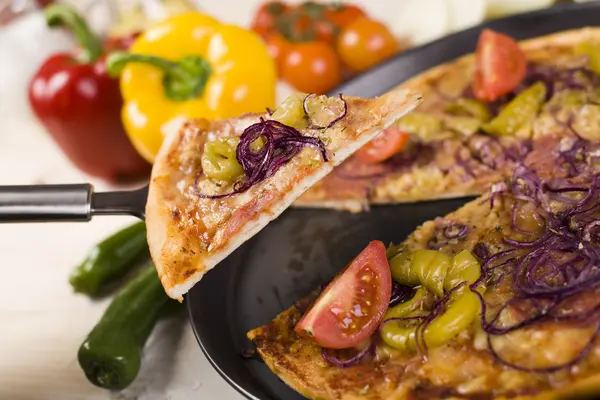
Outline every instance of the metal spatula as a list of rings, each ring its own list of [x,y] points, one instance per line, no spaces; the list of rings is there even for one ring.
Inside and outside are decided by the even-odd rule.
[[[139,189],[130,191],[99,192],[95,193],[92,184],[66,184],[64,185],[35,185],[13,186],[0,186],[0,223],[13,222],[57,222],[90,221],[93,216],[100,215],[131,215],[141,219],[145,219],[145,207],[148,191],[147,185]]]

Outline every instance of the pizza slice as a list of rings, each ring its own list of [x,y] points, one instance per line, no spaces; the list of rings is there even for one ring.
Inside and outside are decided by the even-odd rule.
[[[177,132],[166,138],[153,166],[146,209],[146,220],[151,254],[166,292],[171,297],[179,299],[208,271],[282,212],[305,191],[362,146],[420,103],[421,95],[409,90],[397,90],[375,99],[365,99],[340,95],[339,97],[292,95],[271,113],[245,115],[235,119],[214,122],[202,120],[188,122]]]
[[[411,79],[398,88],[409,87],[423,94],[424,101],[416,110],[398,121],[383,134],[363,148],[296,201],[295,205],[301,207],[330,207],[357,212],[367,209],[370,204],[401,203],[481,194],[495,183],[510,176],[516,165],[534,149],[543,145],[544,136],[569,136],[573,127],[583,138],[599,141],[600,100],[600,28],[595,27],[563,32],[517,43],[510,38],[497,32],[483,31],[476,53],[436,67]],[[490,77],[495,75],[501,76],[496,82]]]
[[[422,224],[400,245],[387,248],[379,241],[373,241],[336,277],[323,289],[284,311],[269,324],[252,330],[248,335],[269,368],[293,389],[310,399],[331,400],[509,399],[575,398],[578,393],[600,393],[600,223],[600,145],[574,136],[557,140],[548,137],[544,146],[533,150],[515,169],[509,179],[498,183],[487,193],[450,214]]]

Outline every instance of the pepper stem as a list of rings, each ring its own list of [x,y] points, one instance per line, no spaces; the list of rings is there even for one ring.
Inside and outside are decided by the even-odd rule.
[[[113,76],[118,76],[126,65],[130,63],[140,63],[150,65],[164,71],[163,84],[165,95],[170,99],[176,101],[184,101],[201,96],[211,73],[211,69],[209,63],[199,56],[188,56],[176,61],[170,61],[154,56],[124,52],[112,52],[107,58],[106,62],[108,73]]]
[[[64,4],[52,4],[44,9],[44,12],[47,24],[51,27],[66,26],[71,30],[82,48],[82,53],[80,57],[81,61],[89,63],[95,62],[102,54],[103,50],[101,41],[91,30],[89,26],[83,18],[79,15],[75,9]]]

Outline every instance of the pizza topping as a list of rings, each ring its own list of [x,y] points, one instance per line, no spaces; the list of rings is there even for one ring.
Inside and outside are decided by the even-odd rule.
[[[600,75],[600,43],[582,42],[575,47],[575,52],[578,54],[582,54],[586,55],[589,59],[589,64],[591,69],[596,72],[596,74]]]
[[[526,72],[527,62],[525,55],[514,39],[506,35],[495,32],[489,29],[485,29],[480,36],[475,55],[475,73],[472,86],[473,92],[478,99],[485,101],[493,101],[498,99],[502,96],[509,93],[519,85],[525,76]]]
[[[432,294],[424,287],[420,285],[414,292],[414,294],[411,298],[407,299],[403,302],[389,308],[384,317],[384,321],[391,319],[403,318],[415,312],[415,311],[429,308],[435,302]]]
[[[451,114],[456,115],[470,116],[475,118],[482,122],[488,122],[491,118],[490,113],[486,104],[482,102],[475,99],[465,98],[459,98],[453,102],[448,104],[445,109],[446,112]]]
[[[409,139],[409,135],[403,131],[399,130],[397,126],[393,125],[381,133],[360,149],[357,153],[356,157],[367,164],[376,164],[388,160],[401,151],[406,145]]]
[[[450,244],[456,244],[465,239],[467,236],[469,230],[467,226],[463,224],[452,221],[448,222],[445,222],[439,225],[427,243],[427,248],[436,250]]]
[[[205,143],[201,161],[202,169],[205,175],[210,178],[215,180],[231,182],[240,177],[244,172],[236,157],[236,149],[240,140],[236,137],[218,138],[213,141],[209,141]]]
[[[322,347],[333,349],[344,349],[354,347],[368,339],[377,329],[387,309],[391,296],[391,290],[392,284],[389,265],[386,258],[386,249],[381,241],[372,241],[324,290],[298,323],[294,329],[299,335],[313,340]]]
[[[401,131],[410,133],[416,135],[421,141],[425,143],[441,139],[440,134],[443,134],[443,121],[434,115],[411,112],[398,120],[397,125]]]
[[[314,94],[310,94],[303,100],[303,110],[308,119],[308,123],[311,128],[326,129],[331,127],[345,117],[347,113],[347,104],[341,94],[337,97],[328,97],[324,95],[317,96]]]
[[[466,138],[473,135],[479,131],[482,125],[482,123],[479,119],[474,117],[460,116],[445,116],[444,120],[444,124],[447,129],[451,131],[455,132]]]
[[[569,177],[574,177],[585,173],[592,170],[600,164],[600,145],[583,139],[578,139],[573,142],[566,145],[566,147],[560,150],[557,162],[567,173]]]
[[[390,300],[388,307],[393,307],[400,303],[404,302],[412,297],[414,291],[411,286],[401,284],[393,280],[392,284],[392,288]]]
[[[500,136],[513,135],[525,124],[533,119],[542,106],[546,97],[546,87],[542,82],[538,82],[528,88],[515,97],[500,113],[500,114],[490,121],[482,126],[482,129],[489,134]]]
[[[286,98],[270,115],[270,118],[279,122],[285,125],[291,126],[297,129],[301,129],[307,127],[307,124],[305,118],[305,112],[303,109],[303,102],[307,95],[303,93],[294,93]]]
[[[334,353],[333,351],[324,347],[322,349],[321,354],[324,360],[339,368],[346,368],[355,365],[359,363],[368,356],[373,356],[375,353],[377,341],[373,339],[368,339],[368,343],[363,345],[362,349],[354,352],[355,354],[347,358],[342,358],[339,353],[352,353],[352,350],[339,350]]]
[[[476,284],[481,275],[479,263],[469,251],[462,251],[453,258],[439,251],[431,250],[417,250],[412,253],[412,260],[409,266],[404,264],[405,271],[402,275],[410,277],[411,282],[417,281],[423,285],[412,299],[389,310],[380,329],[382,338],[386,344],[399,350],[410,351],[438,346],[449,341],[469,326],[475,319],[479,312],[480,306],[477,298],[466,284]],[[427,304],[424,300],[427,291],[435,294],[440,299],[432,305],[431,313],[424,313]],[[400,267],[396,264],[396,273],[394,277],[398,276]]]
[[[260,122],[252,125],[245,129],[239,140],[236,151],[236,159],[243,169],[244,177],[233,184],[233,191],[225,194],[209,195],[196,191],[201,198],[209,198],[216,199],[228,197],[242,192],[272,176],[284,165],[300,152],[306,146],[314,147],[319,151],[324,161],[328,160],[327,153],[324,143],[318,138],[310,136],[303,136],[298,130],[274,120],[266,120],[261,118]],[[224,171],[230,172],[234,169],[231,157],[231,149],[227,150],[222,150],[213,157],[220,157],[227,161],[220,160],[222,167],[214,167],[214,163],[209,161],[214,154],[203,155],[203,166],[207,163],[212,164],[212,174],[216,171],[222,171],[224,176],[229,176]],[[215,146],[211,145],[207,148],[214,150]],[[225,142],[220,141],[218,147]],[[229,166],[226,171],[225,165]]]
[[[510,283],[513,295],[504,305],[490,313],[483,297],[478,295],[482,309],[481,326],[488,335],[489,349],[497,360],[503,364],[519,370],[531,372],[553,372],[574,365],[583,359],[600,333],[600,324],[597,318],[600,307],[596,293],[600,284],[600,238],[598,234],[598,218],[600,211],[600,174],[585,180],[591,182],[589,187],[578,182],[560,179],[543,182],[535,172],[520,165],[504,194],[513,202],[513,230],[529,237],[537,233],[536,237],[526,240],[502,239],[507,248],[487,258],[482,265],[485,280]],[[511,351],[504,341],[498,346],[502,335],[521,335],[522,331],[535,332],[535,327],[548,321],[564,325],[565,329],[580,325],[587,333],[586,339],[571,359],[538,361],[539,357],[531,355],[524,359],[513,354],[516,350]],[[541,233],[515,225],[515,212],[525,213]],[[536,209],[534,213],[529,205],[534,205]]]

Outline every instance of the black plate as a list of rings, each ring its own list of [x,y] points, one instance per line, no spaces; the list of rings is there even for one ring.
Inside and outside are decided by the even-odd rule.
[[[217,371],[235,388],[249,399],[272,400],[298,400],[303,399],[277,379],[260,360],[244,359],[241,355],[243,349],[252,347],[245,337],[247,331],[268,322],[281,311],[333,276],[371,240],[400,242],[422,222],[455,210],[468,200],[460,199],[396,206],[376,206],[371,212],[357,215],[327,210],[288,210],[209,273],[186,297],[190,319],[201,348]],[[533,37],[573,28],[598,25],[600,21],[600,2],[580,5],[559,6],[541,11],[497,20],[444,38],[423,47],[409,51],[362,75],[335,91],[366,97],[378,95],[396,86],[408,78],[429,68],[473,51],[480,29],[487,27],[521,38]]]

